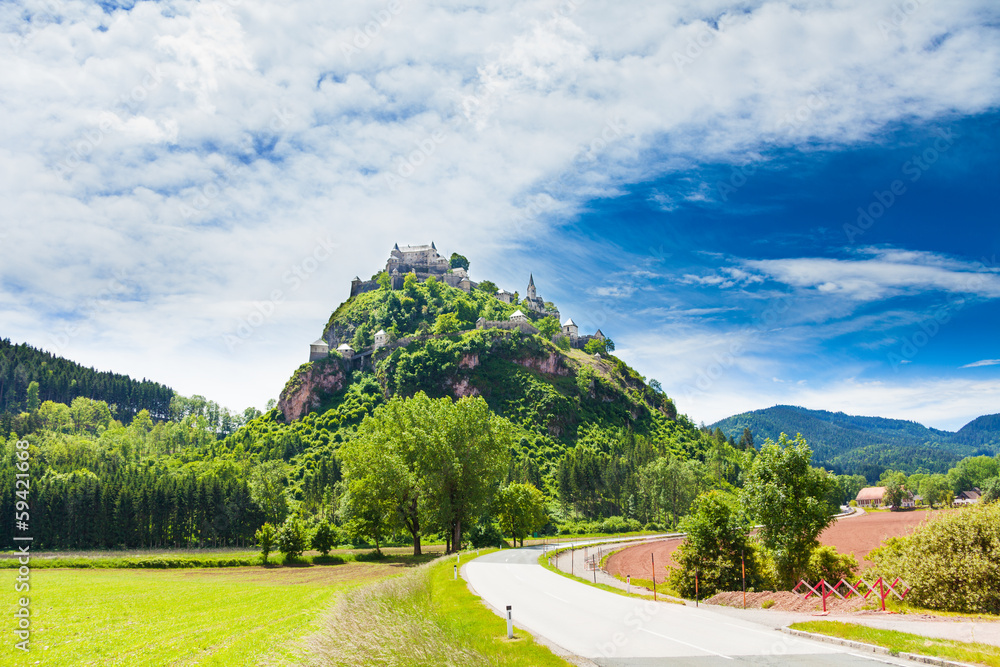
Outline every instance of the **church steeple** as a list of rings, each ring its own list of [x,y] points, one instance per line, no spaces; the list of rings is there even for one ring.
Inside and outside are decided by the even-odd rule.
[[[533,299],[537,298],[536,292],[536,288],[533,279],[533,274],[529,274],[529,282],[527,288],[527,298]]]

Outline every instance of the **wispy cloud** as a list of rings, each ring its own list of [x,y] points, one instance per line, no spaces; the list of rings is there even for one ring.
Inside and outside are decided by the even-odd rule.
[[[960,368],[972,368],[997,365],[1000,365],[1000,359],[986,359],[960,366]]]
[[[1000,298],[1000,267],[955,259],[937,253],[894,250],[869,249],[866,257],[855,259],[819,258],[792,258],[744,261],[744,266],[773,280],[795,288],[812,291],[831,297],[840,297],[859,302],[866,302],[933,291],[993,298]]]

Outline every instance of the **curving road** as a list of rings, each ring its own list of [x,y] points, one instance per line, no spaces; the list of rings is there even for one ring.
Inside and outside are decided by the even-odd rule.
[[[797,638],[756,624],[727,616],[707,609],[630,598],[587,586],[551,572],[536,564],[543,547],[531,547],[501,551],[478,558],[463,566],[463,576],[478,594],[496,610],[511,605],[515,625],[541,637],[572,655],[584,658],[583,664],[596,664],[602,667],[672,665],[708,666],[713,665],[762,665],[873,666],[879,663],[902,665],[915,664],[900,659],[869,656],[852,653],[851,649]]]

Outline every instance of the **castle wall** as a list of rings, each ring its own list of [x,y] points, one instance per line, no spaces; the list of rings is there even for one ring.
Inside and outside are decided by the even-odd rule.
[[[374,291],[380,288],[380,286],[378,282],[374,280],[368,280],[370,281],[352,282],[350,297],[367,292]]]

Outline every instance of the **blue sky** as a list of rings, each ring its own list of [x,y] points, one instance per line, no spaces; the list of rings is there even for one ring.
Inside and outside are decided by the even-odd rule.
[[[228,0],[114,3],[21,1],[0,4],[0,116],[5,132],[0,151],[0,333],[94,366],[151,378],[239,409],[274,398],[356,276],[373,274],[394,243],[428,243],[470,256],[473,276],[522,292],[531,271],[541,292],[587,330],[599,327],[616,341],[620,356],[663,387],[693,419],[709,423],[734,413],[781,403],[909,419],[948,429],[1000,408],[998,196],[1000,172],[1000,7],[988,0],[905,3],[867,0],[633,3],[566,0],[547,2],[237,2]]]

